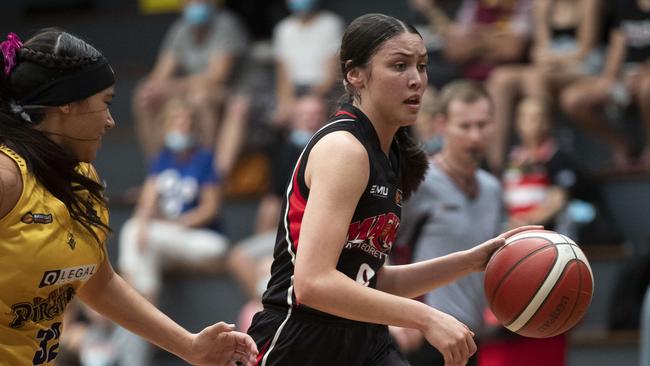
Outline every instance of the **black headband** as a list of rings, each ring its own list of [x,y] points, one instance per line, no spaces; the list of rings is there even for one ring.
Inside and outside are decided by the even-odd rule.
[[[18,105],[26,107],[30,105],[47,106],[60,106],[68,103],[85,99],[109,87],[115,83],[115,78],[113,70],[105,58],[101,57],[99,60],[83,67],[72,73],[55,79],[43,85],[25,97],[17,101]]]

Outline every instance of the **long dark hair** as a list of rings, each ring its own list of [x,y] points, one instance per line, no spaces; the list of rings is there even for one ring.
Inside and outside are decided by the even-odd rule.
[[[374,13],[361,16],[352,21],[345,31],[342,40],[339,57],[342,75],[347,95],[347,101],[351,103],[358,98],[357,92],[347,80],[347,72],[356,67],[365,67],[369,64],[372,57],[387,40],[406,32],[416,34],[421,37],[418,31],[411,25],[395,18],[382,14]],[[395,137],[395,141],[399,147],[400,165],[402,169],[402,189],[404,199],[408,199],[412,192],[416,190],[424,178],[428,165],[428,161],[425,153],[411,136],[407,127],[400,127]]]
[[[68,33],[55,29],[45,29],[28,40],[16,52],[16,65],[7,76],[3,71],[5,60],[0,56],[0,145],[5,145],[21,156],[26,162],[28,169],[35,177],[51,194],[64,203],[72,218],[77,221],[99,241],[98,237],[92,227],[98,227],[106,233],[111,230],[92,209],[93,202],[105,207],[107,203],[104,194],[104,186],[75,170],[80,162],[51,140],[43,133],[32,127],[43,121],[45,114],[45,108],[30,109],[22,111],[24,117],[11,108],[15,101],[24,98],[53,79],[64,77],[70,73],[103,57],[99,51],[84,41]],[[91,202],[87,202],[80,193],[84,191],[89,192]]]

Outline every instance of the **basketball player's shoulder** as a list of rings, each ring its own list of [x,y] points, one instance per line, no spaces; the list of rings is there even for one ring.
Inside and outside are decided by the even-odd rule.
[[[338,157],[345,159],[349,159],[351,163],[359,159],[363,159],[367,161],[368,157],[367,151],[362,142],[352,132],[345,130],[336,130],[325,135],[314,145],[314,151],[333,158]]]
[[[22,176],[20,170],[16,164],[16,162],[4,153],[0,153],[0,219],[11,211],[18,201],[22,192]]]

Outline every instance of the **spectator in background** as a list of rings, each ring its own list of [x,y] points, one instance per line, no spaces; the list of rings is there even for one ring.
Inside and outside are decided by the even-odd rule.
[[[523,100],[518,104],[516,118],[516,131],[521,144],[513,148],[509,155],[503,177],[504,187],[504,199],[509,215],[509,227],[515,227],[523,223],[544,225],[548,229],[553,230],[559,213],[566,207],[574,188],[578,183],[578,174],[577,169],[568,156],[559,150],[557,144],[551,134],[551,121],[546,103],[540,99],[528,98]]]
[[[420,111],[413,127],[415,133],[415,137],[421,142],[423,149],[427,155],[432,155],[438,152],[442,146],[442,133],[440,124],[436,122],[436,118],[439,114],[438,98],[437,91],[432,87],[428,87],[425,91],[422,98]]]
[[[562,109],[576,122],[593,133],[597,137],[607,142],[612,150],[612,159],[615,168],[626,170],[635,166],[628,139],[608,125],[604,111],[607,105],[612,105],[618,108],[625,108],[631,103],[636,103],[640,109],[645,131],[645,146],[641,153],[639,162],[643,168],[650,168],[650,0],[621,0],[607,3],[607,12],[611,26],[609,44],[605,64],[601,74],[593,77],[586,77],[570,85],[561,95]]]
[[[414,18],[411,22],[423,37],[428,55],[427,75],[429,84],[438,89],[442,87],[449,82],[462,77],[461,68],[457,64],[449,61],[444,55],[445,39],[451,20],[448,14],[453,14],[457,7],[457,2],[453,0],[409,0],[409,4]]]
[[[600,25],[601,11],[600,0],[536,0],[534,9],[535,19],[534,35],[532,49],[532,64],[507,65],[496,68],[488,80],[488,88],[495,104],[495,125],[496,131],[494,143],[489,150],[488,157],[490,166],[496,173],[503,169],[504,155],[508,148],[509,134],[511,127],[511,117],[517,96],[541,98],[553,102],[554,96],[570,83],[581,77],[599,72],[602,65],[603,51],[596,47]]]
[[[152,302],[156,303],[161,284],[163,267],[171,262],[188,263],[195,267],[211,265],[225,254],[228,246],[226,238],[217,231],[216,220],[220,204],[220,180],[214,169],[214,157],[211,150],[200,147],[197,142],[197,113],[189,103],[179,97],[174,97],[167,102],[161,114],[166,147],[155,158],[143,189],[133,217],[124,224],[119,237],[119,267],[122,275],[132,286]],[[140,339],[126,343],[130,365],[146,365],[148,357],[148,347]]]
[[[409,240],[414,248],[413,262],[428,260],[471,248],[477,243],[494,236],[501,229],[501,189],[498,180],[479,167],[491,133],[492,106],[487,92],[477,83],[463,80],[450,83],[442,89],[438,101],[439,109],[433,122],[440,125],[444,141],[441,152],[430,157],[430,168],[422,185],[404,205],[398,241]],[[465,324],[480,337],[483,327],[482,315],[486,304],[483,291],[483,273],[475,273],[426,294],[423,299],[426,304],[440,311],[447,313]],[[442,354],[426,342],[419,331],[401,328],[393,328],[392,333],[413,366],[424,366],[445,365]],[[476,365],[476,356],[470,359],[467,365]]]
[[[205,146],[212,146],[216,140],[219,111],[229,95],[235,83],[234,71],[239,59],[247,48],[248,42],[246,31],[234,14],[216,7],[213,0],[184,0],[183,15],[169,29],[162,44],[160,53],[152,71],[140,84],[135,92],[133,108],[136,120],[136,126],[146,157],[150,159],[161,147],[163,140],[158,124],[158,112],[168,99],[176,95],[184,95],[198,111],[200,132],[200,143]]]
[[[213,167],[214,157],[212,151],[201,147],[197,142],[197,114],[184,99],[176,97],[167,102],[162,112],[162,117],[165,134],[165,148],[161,150],[154,160],[137,205],[134,217],[125,223],[120,235],[120,267],[126,279],[148,298],[155,301],[160,284],[161,267],[166,259],[172,259],[197,263],[221,257],[228,247],[226,238],[218,232],[217,219],[220,203],[220,179]]]
[[[486,80],[489,74],[494,67],[501,64],[516,62],[521,62],[524,58],[531,30],[530,26],[532,19],[532,0],[464,0],[459,10],[455,21],[449,25],[445,37],[445,54],[450,61],[461,64],[464,77],[481,81]]]
[[[270,274],[270,269],[273,258],[273,253],[281,207],[282,199],[286,193],[286,187],[291,175],[293,167],[304,148],[314,132],[318,130],[327,117],[326,103],[321,96],[309,94],[300,97],[296,100],[294,111],[291,116],[288,130],[278,150],[274,151],[271,161],[271,173],[270,190],[262,198],[257,212],[255,234],[235,245],[228,256],[228,268],[246,292],[251,302],[244,307],[240,316],[239,326],[242,331],[246,331],[254,313],[262,309],[261,296],[266,287]]]
[[[326,96],[336,84],[338,70],[337,55],[344,26],[343,20],[337,15],[331,12],[320,9],[320,0],[287,0],[287,4],[292,14],[279,22],[276,26],[273,33],[273,46],[276,65],[276,110],[274,114],[275,123],[287,122],[293,112],[292,107],[297,95],[307,93]]]

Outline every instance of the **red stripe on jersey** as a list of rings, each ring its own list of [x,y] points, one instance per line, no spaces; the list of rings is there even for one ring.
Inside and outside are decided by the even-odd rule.
[[[255,365],[258,366],[259,366],[261,361],[266,353],[270,344],[271,340],[269,339],[265,344],[261,350],[260,350],[256,359],[256,361]]]
[[[339,110],[335,115],[335,116],[346,115],[347,115],[356,119],[357,117],[357,116],[349,112],[343,110]]]
[[[288,203],[289,206],[287,216],[288,214],[288,222],[289,238],[291,241],[294,252],[297,250],[299,239],[299,232],[306,204],[306,200],[302,195],[300,191],[298,179],[298,173],[300,170],[300,161],[298,161],[292,179],[292,189],[289,196]]]

